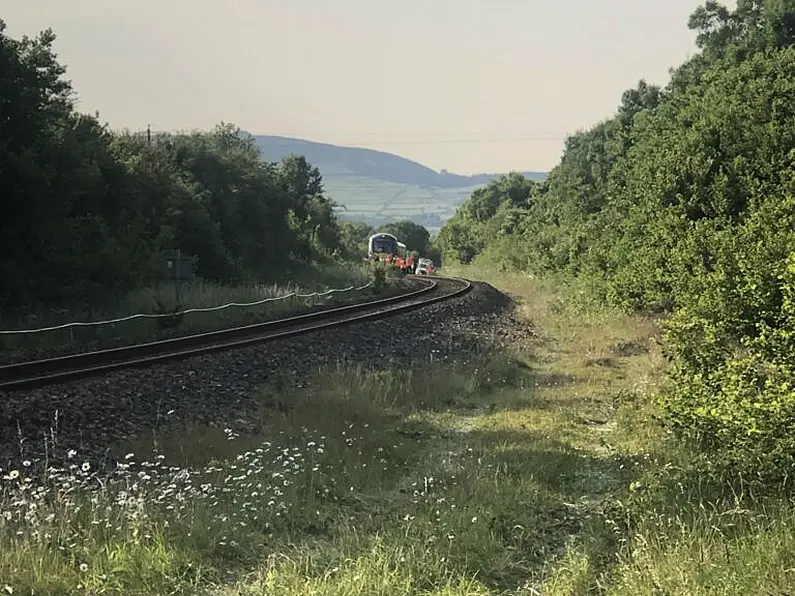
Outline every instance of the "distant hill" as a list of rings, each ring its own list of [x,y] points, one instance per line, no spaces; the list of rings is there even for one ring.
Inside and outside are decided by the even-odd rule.
[[[347,170],[353,173],[394,183],[445,188],[465,187],[484,184],[499,174],[480,174],[468,176],[450,173],[444,170],[438,172],[417,162],[386,152],[364,148],[340,146],[286,137],[253,135],[254,140],[267,158],[277,160],[292,153],[303,155],[322,172],[324,167]],[[523,172],[530,179],[543,180],[547,174],[542,172]]]
[[[363,148],[339,146],[288,137],[251,135],[266,159],[274,161],[291,154],[304,155],[309,162],[321,171],[326,191],[341,207],[341,215],[376,225],[399,219],[410,219],[435,231],[454,213],[456,208],[476,189],[501,174],[458,175],[443,170],[439,172],[414,161],[386,152]],[[523,175],[535,180],[543,180],[547,173],[527,171]]]

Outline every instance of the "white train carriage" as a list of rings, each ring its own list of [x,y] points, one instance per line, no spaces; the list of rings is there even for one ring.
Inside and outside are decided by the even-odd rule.
[[[398,255],[399,243],[397,239],[394,235],[386,233],[376,233],[369,238],[368,245],[368,257],[371,259],[375,257],[382,261],[388,255],[393,258]]]

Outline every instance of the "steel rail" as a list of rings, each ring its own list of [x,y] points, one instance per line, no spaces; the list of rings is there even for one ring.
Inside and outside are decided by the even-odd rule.
[[[439,278],[459,283],[461,287],[453,292],[425,298],[440,287],[435,281],[423,280],[427,287],[401,295],[255,324],[170,339],[52,358],[23,362],[0,366],[0,391],[21,389],[64,382],[126,368],[137,368],[198,355],[219,352],[369,320],[375,320],[403,313],[467,293],[472,287],[470,281],[454,278]]]

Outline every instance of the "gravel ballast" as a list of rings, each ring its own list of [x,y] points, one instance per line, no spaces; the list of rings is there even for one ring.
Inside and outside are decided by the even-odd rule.
[[[196,357],[137,370],[122,370],[87,379],[36,389],[0,393],[0,468],[9,469],[24,459],[40,461],[46,456],[50,464],[65,461],[67,450],[76,449],[84,459],[102,460],[112,446],[157,427],[160,432],[192,422],[222,425],[235,420],[236,414],[255,404],[260,387],[276,378],[295,385],[325,365],[347,362],[380,369],[399,363],[406,365],[433,360],[462,362],[521,340],[534,332],[514,316],[512,300],[488,284],[474,281],[471,293],[387,319],[365,322],[217,354]]]

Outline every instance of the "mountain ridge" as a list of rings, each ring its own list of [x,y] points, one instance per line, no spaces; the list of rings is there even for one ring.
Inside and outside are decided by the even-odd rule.
[[[278,160],[292,153],[304,155],[310,163],[324,173],[324,169],[343,170],[359,175],[399,184],[414,184],[425,187],[448,188],[468,187],[487,183],[502,173],[483,173],[471,175],[454,174],[444,169],[437,171],[414,160],[381,150],[312,141],[298,138],[273,135],[255,135],[247,132],[268,160]],[[546,172],[523,171],[522,174],[531,179],[542,180],[546,177]]]

